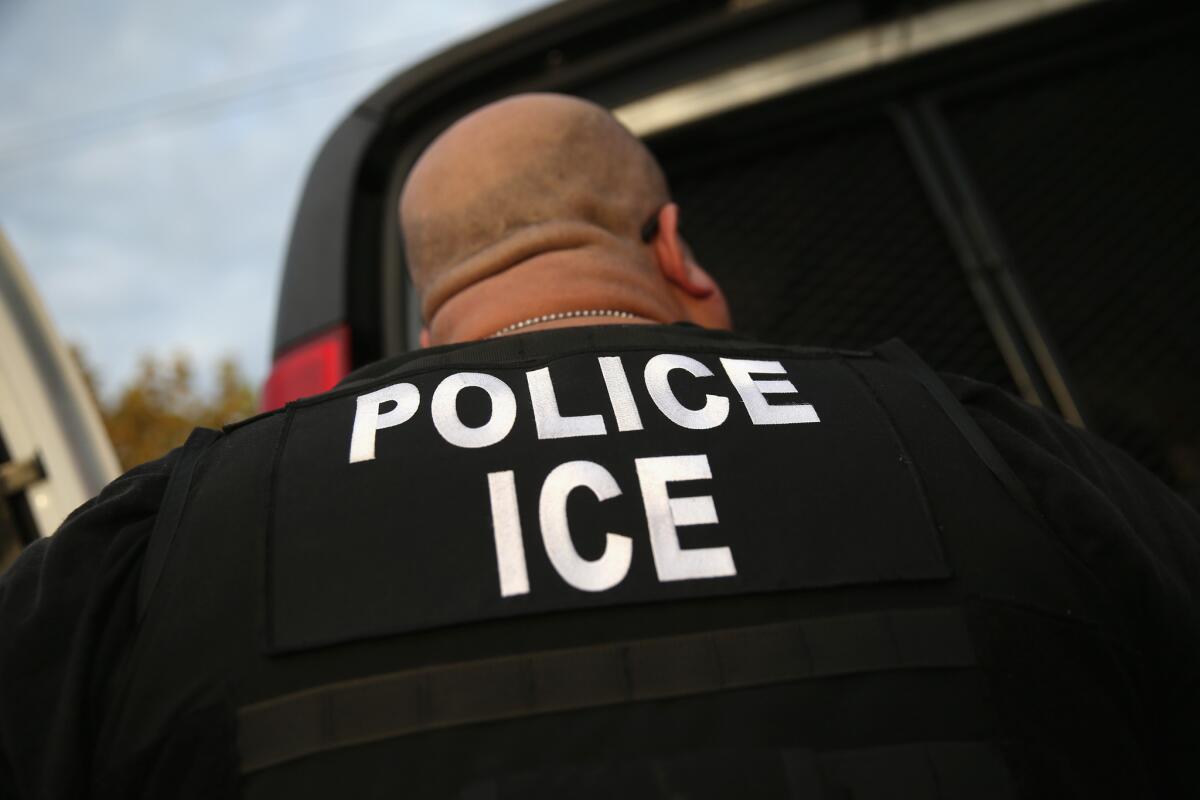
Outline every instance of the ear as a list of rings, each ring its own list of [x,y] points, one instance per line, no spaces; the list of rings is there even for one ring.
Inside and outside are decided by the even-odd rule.
[[[651,245],[660,270],[666,280],[692,297],[703,298],[710,296],[718,288],[712,278],[696,263],[682,239],[679,230],[679,206],[671,201],[661,208],[658,215],[658,232]]]
[[[421,348],[426,348],[430,347],[431,339],[430,333],[428,327],[424,326],[421,329],[419,337],[419,343]]]

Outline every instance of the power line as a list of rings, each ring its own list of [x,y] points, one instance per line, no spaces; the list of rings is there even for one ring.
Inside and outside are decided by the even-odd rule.
[[[288,64],[194,88],[179,90],[99,111],[68,116],[26,126],[0,148],[0,169],[17,166],[31,156],[60,150],[63,146],[106,136],[128,127],[172,117],[190,117],[201,119],[228,112],[225,108],[254,97],[263,98],[322,81],[393,62],[398,66],[402,61],[396,58],[397,46],[421,38],[437,39],[449,31],[442,29],[415,33],[384,43]],[[251,111],[259,111],[263,106],[257,106]]]

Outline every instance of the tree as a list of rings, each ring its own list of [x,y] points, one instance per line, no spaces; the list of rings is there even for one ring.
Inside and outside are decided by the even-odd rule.
[[[136,377],[107,401],[99,390],[94,373],[79,348],[72,348],[97,403],[123,470],[160,456],[183,443],[194,427],[218,428],[254,414],[257,410],[257,396],[234,360],[225,357],[216,364],[216,386],[212,392],[200,393],[195,386],[195,373],[190,356],[182,352],[161,360],[152,355],[143,356]]]

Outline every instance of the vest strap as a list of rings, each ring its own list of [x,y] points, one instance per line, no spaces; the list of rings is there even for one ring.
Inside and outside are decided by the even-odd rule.
[[[238,741],[243,775],[312,754],[431,730],[552,713],[679,697],[843,675],[898,670],[964,668],[977,664],[962,608],[935,608],[855,614],[496,658],[379,675],[322,686],[246,706],[238,710]]]
[[[759,748],[689,752],[625,761],[605,760],[605,771],[596,770],[593,765],[557,765],[480,781],[464,788],[460,800],[494,800],[509,797],[573,796],[573,791],[584,786],[589,797],[727,796],[764,796],[803,800],[844,800],[848,798],[887,798],[893,800],[1016,800],[1015,783],[1002,753],[994,744],[982,741],[925,741],[900,745],[847,749]]]
[[[182,448],[170,478],[150,536],[140,578],[137,607],[139,624],[149,608],[149,603],[166,564],[189,492],[196,464],[207,446],[221,436],[220,432],[210,429],[198,428],[193,430]]]
[[[987,467],[1004,487],[1010,496],[1024,509],[1033,515],[1035,519],[1042,520],[1043,516],[1024,483],[1020,480],[987,436],[953,393],[927,363],[898,339],[892,339],[876,347],[876,352],[892,363],[905,367],[917,378]]]

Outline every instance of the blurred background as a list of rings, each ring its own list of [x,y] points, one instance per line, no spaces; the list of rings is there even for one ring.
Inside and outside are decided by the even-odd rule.
[[[284,251],[306,172],[326,135],[354,105],[389,76],[436,51],[546,3],[541,0],[457,0],[450,2],[347,0],[336,3],[272,0],[250,3],[214,0],[162,3],[151,0],[0,0],[0,223],[55,324],[86,368],[123,468],[156,456],[178,443],[195,424],[218,424],[253,412],[268,368]]]

